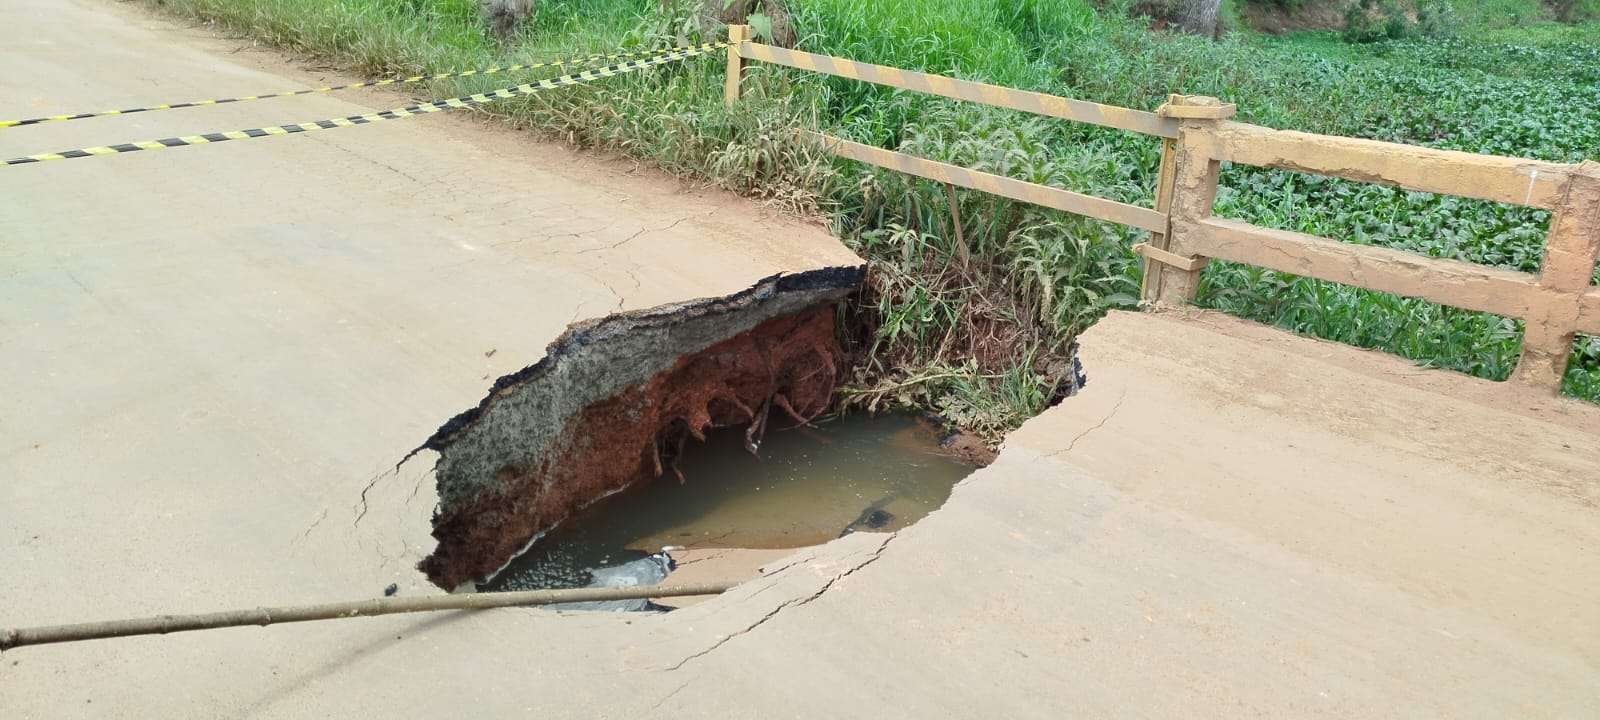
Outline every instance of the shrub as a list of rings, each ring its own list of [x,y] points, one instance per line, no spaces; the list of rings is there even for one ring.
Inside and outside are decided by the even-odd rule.
[[[1456,33],[1458,22],[1453,6],[1446,0],[1419,0],[1412,9],[1395,0],[1360,0],[1346,9],[1346,26],[1343,36],[1347,43],[1368,43],[1412,37],[1443,37]]]

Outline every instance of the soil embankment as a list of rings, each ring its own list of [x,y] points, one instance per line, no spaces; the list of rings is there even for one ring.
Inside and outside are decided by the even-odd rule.
[[[441,453],[436,469],[440,503],[433,522],[438,548],[419,565],[433,582],[447,589],[490,575],[531,543],[582,508],[634,484],[674,472],[673,464],[687,439],[702,439],[710,427],[746,426],[750,443],[758,443],[770,412],[803,421],[828,409],[840,370],[840,350],[834,331],[835,303],[858,288],[865,272],[862,267],[838,267],[768,278],[737,294],[616,315],[576,325],[551,344],[543,361],[500,379],[479,406],[452,419],[422,446]]]

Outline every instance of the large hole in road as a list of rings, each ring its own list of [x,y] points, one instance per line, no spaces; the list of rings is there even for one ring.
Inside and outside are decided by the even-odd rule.
[[[772,277],[733,295],[624,313],[575,325],[549,346],[543,361],[499,380],[480,404],[450,420],[422,446],[440,453],[435,468],[439,500],[432,525],[437,547],[418,567],[441,588],[498,590],[581,586],[595,582],[594,570],[638,559],[663,546],[750,548],[791,548],[817,544],[854,530],[893,531],[942,505],[954,484],[972,469],[944,452],[936,425],[907,416],[829,418],[837,381],[846,369],[834,326],[839,303],[859,289],[865,270],[847,266]]]

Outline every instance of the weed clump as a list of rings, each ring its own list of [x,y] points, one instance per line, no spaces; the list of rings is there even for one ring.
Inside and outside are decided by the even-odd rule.
[[[1415,37],[1442,37],[1454,34],[1458,22],[1453,7],[1447,0],[1422,0],[1409,7],[1396,0],[1358,0],[1346,9],[1343,37],[1347,42],[1366,43]]]

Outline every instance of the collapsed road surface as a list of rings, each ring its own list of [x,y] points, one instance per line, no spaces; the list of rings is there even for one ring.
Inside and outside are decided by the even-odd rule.
[[[1202,313],[1114,313],[1082,338],[1091,386],[1014,434],[998,461],[960,484],[945,507],[898,534],[857,533],[769,564],[765,574],[718,598],[659,617],[573,616],[528,609],[354,620],[26,648],[0,656],[0,717],[566,717],[1315,716],[1592,717],[1600,713],[1600,451],[1600,411]],[[0,449],[0,609],[8,626],[373,596],[395,582],[403,594],[439,592],[412,566],[433,549],[428,518],[438,497],[421,467],[383,472],[445,418],[478,402],[493,379],[535,362],[569,322],[740,291],[763,277],[855,262],[822,231],[717,194],[693,193],[627,165],[575,155],[461,118],[435,117],[309,136],[32,166],[0,174]],[[324,81],[262,53],[97,0],[13,0],[0,7],[0,99],[8,116],[294,87]],[[238,127],[392,106],[392,96],[359,96],[104,119],[0,132],[5,154]]]
[[[526,547],[589,505],[670,472],[685,481],[676,465],[687,441],[706,442],[709,429],[745,427],[746,448],[754,454],[772,413],[780,413],[803,425],[829,410],[843,363],[835,328],[838,302],[859,290],[865,276],[863,267],[842,267],[776,275],[729,296],[696,300],[611,316],[573,326],[549,346],[541,362],[499,379],[479,405],[452,418],[422,446],[440,454],[435,470],[439,500],[433,532],[440,545],[419,565],[434,583],[447,590],[488,579]]]

